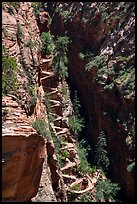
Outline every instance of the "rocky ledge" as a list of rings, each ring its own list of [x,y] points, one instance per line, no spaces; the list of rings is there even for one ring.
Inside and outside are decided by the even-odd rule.
[[[25,113],[19,106],[15,99],[10,96],[5,96],[7,97],[3,97],[2,104],[3,107],[2,112],[3,117],[2,132],[2,175],[3,173],[2,180],[2,192],[3,202],[29,202],[37,193],[41,176],[43,163],[45,159],[46,155],[45,150],[45,142],[43,138],[39,135],[36,132],[30,125],[27,117]]]

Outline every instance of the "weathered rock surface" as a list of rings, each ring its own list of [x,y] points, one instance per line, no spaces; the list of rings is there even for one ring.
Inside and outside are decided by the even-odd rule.
[[[4,97],[2,102],[3,106],[3,115],[2,138],[2,194],[3,202],[25,202],[30,201],[32,197],[34,197],[37,193],[41,176],[43,163],[46,158],[45,146],[45,142],[43,138],[37,134],[35,130],[30,126],[24,111],[18,106],[17,102],[10,97]]]
[[[2,128],[3,140],[2,138],[3,146],[3,172],[2,183],[3,189],[2,196],[4,202],[8,201],[15,202],[23,202],[30,201],[34,197],[35,197],[40,188],[41,184],[47,186],[42,189],[42,198],[39,193],[36,199],[34,198],[34,203],[38,198],[38,201],[47,201],[56,200],[54,196],[50,175],[47,169],[48,169],[46,147],[46,140],[39,136],[35,130],[31,126],[35,118],[46,118],[46,112],[45,107],[38,98],[32,108],[31,102],[32,98],[28,95],[28,88],[34,84],[42,98],[43,90],[40,85],[37,89],[37,85],[39,78],[38,74],[39,72],[39,67],[41,60],[38,50],[40,46],[40,40],[39,31],[35,17],[33,13],[33,9],[31,6],[31,2],[19,2],[20,6],[17,11],[14,7],[5,2],[4,1],[2,12],[2,40],[3,44],[7,50],[8,55],[15,57],[18,65],[17,73],[16,74],[18,82],[18,88],[15,96],[9,97],[3,97],[2,107],[3,105],[3,117]],[[35,49],[31,49],[25,45],[31,40],[35,45]],[[19,24],[22,34],[19,39],[18,26]],[[30,84],[30,73],[32,77],[32,81]]]
[[[88,3],[83,6],[83,14],[80,10],[82,7],[78,1],[71,9],[72,14],[72,18],[68,19],[67,23],[63,23],[62,17],[55,13],[52,29],[53,34],[58,35],[62,35],[67,32],[67,35],[73,40],[69,47],[69,76],[71,76],[69,79],[70,85],[77,90],[87,118],[88,123],[86,127],[87,131],[84,136],[93,147],[96,145],[98,136],[101,130],[105,131],[107,139],[109,157],[111,162],[110,170],[113,181],[120,183],[123,199],[134,200],[135,196],[135,178],[134,172],[129,173],[126,168],[131,159],[132,161],[134,152],[130,151],[125,141],[127,137],[129,129],[128,131],[123,127],[122,122],[128,123],[130,119],[130,112],[134,115],[135,109],[134,95],[135,96],[134,82],[127,83],[134,78],[134,74],[128,74],[122,80],[118,80],[117,77],[120,69],[121,71],[125,65],[125,70],[129,68],[134,73],[134,59],[135,51],[134,46],[135,34],[134,30],[135,22],[134,3],[124,6],[124,2],[116,4],[105,2],[104,7],[108,8],[104,11],[110,15],[103,21],[101,16],[103,11],[98,11],[97,3]],[[81,60],[79,56],[80,52],[91,54],[94,56],[104,55],[108,57],[108,67],[99,76],[98,72],[101,66],[92,66],[89,72],[85,70],[86,59]],[[108,85],[113,81],[115,83],[113,90],[105,89],[103,91],[103,86]],[[86,18],[89,23],[82,23],[82,17]],[[125,56],[123,62],[119,60],[121,56]],[[59,2],[57,6],[63,6],[63,3]],[[110,71],[114,68],[115,75]],[[93,13],[91,7],[94,7]],[[68,3],[68,11],[70,7]],[[119,123],[117,119],[121,119]],[[89,15],[87,18],[85,14]],[[74,9],[74,16],[73,13],[73,7]],[[92,63],[92,57],[90,57]]]
[[[17,13],[13,7],[13,14],[9,14],[8,10],[8,6],[3,8],[3,31],[2,35],[4,44],[8,51],[9,55],[14,56],[17,60],[19,67],[17,76],[20,86],[18,90],[20,101],[26,112],[18,106],[17,97],[3,97],[3,125],[2,129],[3,137],[3,161],[3,176],[2,180],[3,194],[3,202],[11,201],[12,202],[26,202],[30,201],[37,202],[56,202],[61,201],[65,202],[67,199],[67,192],[74,184],[79,184],[80,190],[71,192],[77,195],[92,191],[93,193],[94,187],[97,183],[100,173],[94,174],[90,177],[81,175],[81,179],[77,174],[77,168],[80,163],[77,152],[76,141],[70,133],[68,126],[68,116],[72,114],[73,110],[70,100],[70,94],[66,82],[60,83],[50,66],[52,62],[53,56],[42,56],[42,59],[38,50],[40,46],[40,38],[39,33],[49,31],[48,22],[49,16],[47,12],[40,13],[40,18],[36,20],[32,12],[31,2],[20,2],[20,7]],[[133,102],[124,98],[120,92],[116,98],[107,91],[102,94],[102,90],[93,79],[97,74],[97,69],[94,69],[87,73],[84,69],[85,61],[80,60],[78,54],[83,48],[84,44],[90,45],[96,54],[100,49],[102,55],[103,54],[110,57],[114,51],[120,50],[128,55],[128,48],[125,49],[125,42],[121,46],[120,38],[124,36],[127,37],[133,34],[134,29],[130,29],[131,33],[128,33],[129,27],[133,28],[135,22],[129,15],[128,22],[128,27],[123,31],[120,30],[118,38],[109,37],[108,33],[116,27],[118,20],[112,18],[112,22],[102,23],[100,16],[99,11],[89,19],[89,23],[86,25],[81,21],[82,17],[80,13],[81,6],[81,2],[76,3],[76,9],[74,8],[75,18],[70,22],[66,26],[62,20],[54,17],[53,26],[55,30],[55,34],[64,34],[65,25],[73,42],[69,47],[69,72],[71,75],[71,81],[76,87],[80,95],[81,102],[85,108],[89,121],[87,125],[87,137],[90,143],[95,145],[99,131],[104,127],[107,134],[108,146],[108,150],[110,154],[111,160],[115,159],[118,163],[111,164],[111,169],[114,179],[122,184],[125,188],[124,190],[129,198],[134,196],[134,183],[132,175],[125,171],[128,163],[127,161],[131,159],[126,146],[124,142],[128,132],[122,130],[118,136],[117,131],[120,126],[115,124],[109,119],[102,116],[102,107],[108,107],[107,111],[114,108],[123,118],[123,111],[133,111]],[[35,118],[46,120],[53,132],[55,143],[39,136],[31,126],[32,123]],[[32,98],[28,97],[27,90],[30,78],[25,69],[23,69],[29,65],[35,87],[38,97],[35,103],[31,107],[31,102]],[[50,105],[50,113],[47,114],[45,103],[47,99],[43,96],[48,93]],[[37,43],[35,49],[30,49],[24,45],[30,40]],[[17,28],[19,22],[21,26],[23,35],[19,39]],[[108,68],[116,65],[116,58],[109,61]],[[106,71],[102,77],[105,83],[108,78]],[[123,22],[128,16],[127,14],[118,21]],[[118,12],[116,8],[111,17],[115,17]],[[48,120],[49,114],[54,117],[52,122]],[[131,37],[129,45],[133,45],[134,37]],[[64,86],[66,89],[66,96],[62,97]],[[59,172],[58,160],[62,162]],[[119,158],[115,158],[116,152],[119,152]],[[96,3],[92,3],[91,7],[96,7]],[[58,151],[55,156],[55,144]],[[64,152],[70,156],[65,156],[60,152]],[[107,8],[111,10],[111,3]],[[85,178],[87,183],[83,184]],[[116,85],[120,85],[118,80]]]

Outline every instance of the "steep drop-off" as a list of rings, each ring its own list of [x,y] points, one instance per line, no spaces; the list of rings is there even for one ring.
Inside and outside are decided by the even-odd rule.
[[[89,159],[91,167],[80,158],[80,151],[85,154],[84,159],[86,161],[86,151],[80,148],[76,132],[70,128],[69,119],[75,118],[73,105],[71,101],[75,88],[78,93],[86,123],[82,137],[91,145],[93,157],[97,139],[101,131],[104,131],[107,141],[107,149],[110,162],[108,176],[114,182],[118,182],[121,188],[119,200],[123,201],[127,200],[134,201],[135,197],[134,169],[130,172],[127,171],[127,166],[134,161],[134,149],[129,149],[127,143],[132,139],[130,133],[132,128],[134,116],[134,40],[134,3],[130,2],[129,3],[107,2],[102,6],[102,2],[96,3],[70,2],[66,3],[54,2],[45,3],[31,2],[7,2],[3,3],[2,18],[2,43],[4,47],[3,58],[3,82],[2,86],[7,88],[2,98],[2,118],[3,122],[2,127],[2,173],[2,194],[3,202],[46,202],[91,201],[112,202],[113,198],[109,194],[107,190],[104,194],[101,188],[102,197],[97,196],[97,190],[100,181],[107,183],[107,178],[100,169],[93,167],[94,163],[91,157]],[[67,56],[68,58],[68,77],[59,78],[57,73],[52,68],[54,64],[54,59],[57,53],[45,54],[42,49],[41,35],[46,32],[49,38],[50,31],[54,35],[55,41],[58,36],[68,36],[70,40]],[[17,86],[10,90],[5,85],[9,80],[5,73],[6,57],[9,64],[6,68],[9,71],[11,56],[17,61],[16,77],[17,81]],[[49,45],[46,45],[45,50],[49,49],[51,45],[49,40]],[[83,163],[83,171],[80,169]]]
[[[69,47],[69,84],[78,91],[82,106],[86,113],[87,121],[84,136],[94,149],[97,142],[97,138],[100,131],[104,130],[107,138],[109,158],[111,163],[110,168],[110,176],[113,181],[120,183],[121,187],[121,195],[122,199],[134,200],[135,194],[135,184],[134,171],[130,173],[127,170],[127,166],[134,157],[134,150],[130,150],[126,143],[126,139],[130,131],[131,125],[133,122],[130,116],[134,116],[135,107],[134,106],[134,81],[132,82],[132,75],[130,75],[132,71],[123,78],[117,77],[122,69],[128,72],[128,68],[134,66],[134,42],[135,38],[134,27],[135,23],[134,14],[134,3],[127,5],[123,3],[111,3],[113,2],[104,4],[104,10],[98,9],[98,3],[94,3],[85,4],[75,3],[71,6],[66,4],[60,3],[56,6],[55,14],[53,18],[52,31],[56,36],[60,34],[69,36],[72,41]],[[103,70],[101,63],[101,58],[99,59],[100,63],[93,65],[93,62],[90,66],[90,70],[85,70],[85,66],[88,61],[86,57],[80,58],[80,53],[89,55],[92,60],[94,60],[96,56],[105,56],[107,59],[106,68]],[[104,12],[108,12],[105,22],[102,17]],[[69,13],[67,17],[63,16],[63,12],[67,11]],[[82,19],[87,18],[87,22],[83,23]],[[102,68],[101,76],[99,76],[99,72]],[[83,9],[83,13],[79,10]],[[112,87],[107,87],[112,84]]]

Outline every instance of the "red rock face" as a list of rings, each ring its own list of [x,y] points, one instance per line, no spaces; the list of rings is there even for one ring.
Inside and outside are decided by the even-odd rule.
[[[111,164],[110,168],[111,176],[114,182],[120,183],[124,199],[134,200],[135,196],[135,190],[134,173],[129,173],[126,168],[130,160],[132,160],[133,152],[129,150],[125,141],[128,134],[127,130],[122,127],[122,125],[116,122],[115,119],[119,118],[127,120],[129,113],[134,113],[135,108],[134,97],[126,98],[123,93],[117,85],[112,92],[108,90],[104,92],[102,88],[95,80],[96,74],[96,70],[92,68],[89,72],[85,71],[85,60],[81,60],[79,57],[79,54],[85,45],[89,45],[93,49],[93,53],[101,53],[104,49],[107,56],[107,54],[106,49],[111,40],[109,34],[109,30],[113,33],[113,29],[118,22],[119,21],[115,20],[109,24],[101,22],[99,16],[93,16],[95,17],[91,24],[92,25],[84,25],[77,17],[75,18],[63,27],[61,26],[63,21],[60,17],[56,16],[53,23],[52,31],[55,35],[59,35],[66,31],[67,31],[67,35],[71,38],[72,42],[69,48],[69,79],[72,85],[72,88],[76,88],[77,90],[88,121],[85,132],[84,136],[93,147],[97,144],[97,138],[101,130],[104,130],[106,134],[107,140],[109,157]],[[120,29],[122,31],[118,33],[121,39],[125,39],[121,33],[131,33],[131,37],[128,42],[132,41],[134,38],[134,21],[130,14],[131,13],[126,14],[120,19],[120,23],[126,20],[128,25],[125,30]],[[119,41],[114,38],[115,44],[117,48],[113,57],[120,55],[121,51],[121,46],[119,43]],[[123,50],[125,50],[125,57],[127,53],[133,54],[133,50],[128,50],[126,45],[128,44],[126,42],[123,46]],[[108,115],[103,114],[104,111],[108,112]],[[113,60],[109,60],[113,65]],[[98,23],[96,21],[97,19]]]
[[[88,123],[86,129],[87,130],[84,136],[89,142],[93,146],[95,146],[97,142],[97,138],[101,130],[105,130],[107,134],[107,139],[109,158],[111,162],[110,171],[114,182],[118,182],[122,187],[122,191],[125,197],[129,198],[134,200],[135,192],[134,173],[128,173],[126,169],[129,161],[132,157],[132,153],[128,149],[127,144],[126,146],[125,140],[127,136],[127,132],[120,125],[113,122],[113,119],[108,118],[102,114],[104,108],[108,107],[107,108],[108,111],[112,112],[112,116],[113,118],[115,113],[119,115],[124,118],[130,111],[133,112],[134,110],[134,102],[128,100],[122,101],[120,95],[116,97],[114,93],[102,92],[100,88],[93,80],[94,76],[92,72],[88,73],[88,74],[84,71],[82,62],[79,60],[77,55],[78,51],[78,46],[76,49],[76,45],[72,45],[70,50],[69,59],[70,64],[69,65],[69,70],[71,78],[70,79],[72,84],[77,88],[80,98],[80,99],[88,118]]]
[[[39,27],[40,33],[44,32],[48,32],[49,31],[49,27],[48,23],[49,15],[47,12],[41,12],[39,18],[38,20],[37,18],[37,22]]]
[[[9,202],[7,201],[18,202],[26,202],[31,200],[37,193],[39,185],[41,175],[42,171],[42,167],[45,157],[45,144],[43,138],[38,135],[35,133],[36,134],[31,134],[27,137],[23,136],[4,136],[2,139],[2,152],[3,156],[2,177],[2,192],[3,202]]]
[[[29,78],[27,74],[33,70],[32,75],[34,86],[39,87],[37,91],[42,98],[44,93],[44,91],[40,85],[42,76],[40,74],[40,69],[41,57],[38,51],[41,42],[40,41],[39,31],[35,17],[31,6],[31,2],[20,2],[20,7],[17,12],[14,7],[12,7],[13,11],[11,15],[8,4],[4,4],[2,12],[2,19],[3,29],[7,35],[2,34],[3,40],[3,44],[7,49],[8,55],[15,57],[18,65],[17,78],[19,85],[16,95],[18,97],[10,96],[3,97],[3,121],[2,134],[3,138],[2,141],[3,165],[2,170],[3,174],[2,179],[2,187],[3,189],[2,194],[3,202],[13,201],[14,202],[29,202],[32,198],[36,201],[56,201],[56,199],[52,187],[49,166],[47,162],[47,156],[45,142],[46,144],[46,139],[37,134],[35,130],[31,126],[35,118],[44,118],[48,122],[45,105],[37,98],[36,103],[28,104],[30,98],[26,87],[32,85],[29,81]],[[36,43],[35,49],[31,50],[24,45],[30,40]],[[21,37],[20,43],[17,37],[18,30],[17,27],[19,21],[23,35]],[[42,22],[47,22],[45,14],[40,17]],[[25,69],[29,65],[30,69],[27,73]],[[34,58],[35,64],[31,63]],[[51,166],[53,174],[54,174],[54,170]],[[54,163],[54,157],[51,162]],[[39,186],[43,186],[40,190]],[[25,66],[23,66],[22,61],[23,61]],[[55,170],[56,172],[57,166]]]
[[[5,110],[7,111],[3,117],[2,138],[2,194],[3,202],[9,202],[7,201],[18,202],[25,202],[30,201],[32,197],[34,197],[37,193],[41,176],[43,163],[46,158],[45,145],[45,140],[39,135],[36,132],[30,125],[25,113],[19,106],[15,100],[11,97],[3,97],[3,115]]]

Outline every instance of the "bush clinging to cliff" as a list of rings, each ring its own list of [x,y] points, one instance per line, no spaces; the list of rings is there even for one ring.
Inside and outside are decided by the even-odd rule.
[[[17,66],[17,64],[15,58],[11,57],[7,55],[3,55],[2,58],[2,95],[5,95],[12,92],[13,91],[15,91],[17,86],[17,82],[15,73]]]

